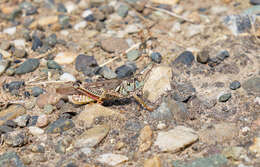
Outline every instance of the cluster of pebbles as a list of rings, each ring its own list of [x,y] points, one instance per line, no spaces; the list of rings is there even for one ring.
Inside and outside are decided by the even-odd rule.
[[[202,0],[170,0],[166,1],[156,0],[147,1],[141,0],[30,0],[0,0],[0,80],[1,84],[0,99],[0,166],[23,167],[27,166],[100,167],[106,166],[183,167],[220,167],[224,166],[245,167],[260,167],[260,68],[259,26],[260,0],[242,1],[224,0],[220,1]],[[121,80],[141,74],[146,76],[139,82],[145,103],[153,108],[151,112],[131,98],[127,103],[109,106],[101,105],[96,103],[78,106],[67,101],[63,94],[59,94],[56,89],[75,81],[94,82],[101,80]]]

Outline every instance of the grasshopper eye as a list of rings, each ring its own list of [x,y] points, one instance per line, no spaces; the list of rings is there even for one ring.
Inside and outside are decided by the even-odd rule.
[[[80,87],[79,83],[74,83],[73,86],[75,89],[79,88]]]

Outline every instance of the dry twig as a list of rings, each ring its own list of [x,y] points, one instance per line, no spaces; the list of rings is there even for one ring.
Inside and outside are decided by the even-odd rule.
[[[193,23],[195,22],[191,20],[182,16],[178,15],[174,13],[161,8],[159,8],[153,7],[149,5],[145,5],[145,7],[155,10],[165,13],[169,15],[177,18],[191,23]]]

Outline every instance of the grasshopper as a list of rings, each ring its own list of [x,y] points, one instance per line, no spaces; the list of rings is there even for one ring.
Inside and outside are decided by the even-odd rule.
[[[118,100],[123,98],[127,98],[134,97],[136,101],[142,105],[143,107],[149,111],[153,111],[153,109],[152,109],[146,105],[142,99],[137,95],[136,91],[138,91],[137,89],[141,88],[142,84],[138,81],[135,79],[120,80],[115,79],[115,80],[100,81],[92,83],[82,83],[84,84],[77,83],[73,83],[71,91],[68,96],[68,99],[71,103],[80,105],[87,104],[95,102],[102,104],[106,101],[113,100]],[[63,89],[65,88],[58,88],[57,91],[59,93],[65,90]]]
[[[140,82],[137,77],[132,77],[134,78],[122,79],[116,79],[101,81],[90,83],[84,82],[86,83],[79,83],[77,82],[72,84],[69,88],[65,88],[61,87],[57,89],[57,93],[63,94],[67,94],[68,95],[68,99],[71,103],[80,105],[85,104],[96,102],[100,104],[102,104],[106,101],[115,100],[119,100],[125,98],[130,98],[132,97],[146,109],[149,111],[153,111],[153,109],[152,109],[146,105],[142,99],[136,94],[142,94],[141,87],[142,89],[143,83],[144,82]]]

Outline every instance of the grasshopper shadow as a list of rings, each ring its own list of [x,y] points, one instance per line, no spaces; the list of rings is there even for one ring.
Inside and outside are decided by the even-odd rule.
[[[131,98],[122,98],[120,99],[106,100],[103,101],[102,105],[105,106],[110,106],[117,105],[115,106],[125,105],[129,104],[133,102],[133,99]]]

